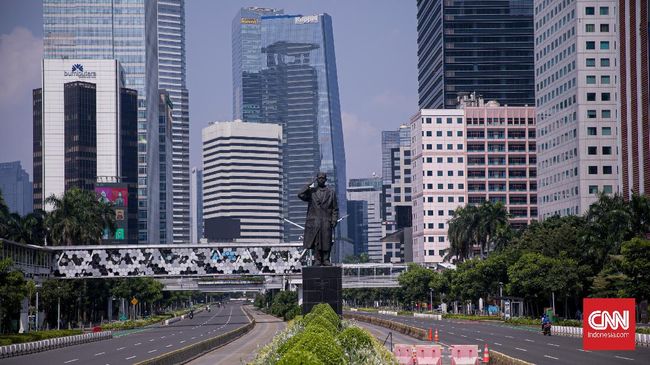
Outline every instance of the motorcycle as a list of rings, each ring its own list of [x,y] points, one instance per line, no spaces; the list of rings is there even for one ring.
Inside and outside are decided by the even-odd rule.
[[[193,319],[194,315],[194,311],[193,310],[189,312],[189,318],[192,319]]]
[[[543,335],[547,336],[545,335],[551,336],[551,323],[545,323],[544,325],[543,323],[542,329]]]

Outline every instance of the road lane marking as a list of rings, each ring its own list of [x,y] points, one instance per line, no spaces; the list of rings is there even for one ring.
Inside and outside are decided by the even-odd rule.
[[[65,364],[77,361],[80,359],[71,359],[73,360],[69,360],[64,362]]]
[[[449,334],[454,335],[456,334],[453,332],[448,332]]]
[[[101,353],[97,353],[93,356],[99,356],[105,354],[105,352],[99,352]]]
[[[119,351],[120,351],[126,348],[127,347],[121,347],[116,350]]]
[[[469,336],[463,335],[462,334],[459,336],[466,338]]]
[[[520,348],[516,347],[514,348],[521,351],[527,352],[527,350],[525,349]]]
[[[142,344],[143,343],[138,343],[134,344],[134,346],[138,346]]]
[[[193,340],[197,338],[195,337],[190,338]]]
[[[156,339],[150,339],[149,342],[152,342]]]
[[[152,353],[157,351],[157,349],[152,350],[148,351],[148,353]]]
[[[591,351],[578,348],[577,350],[583,352],[585,352],[590,353]]]
[[[530,342],[536,342],[534,340],[526,339],[525,340],[525,341]]]
[[[477,341],[485,342],[484,341],[483,339],[475,338],[476,342]]]
[[[180,344],[182,344],[186,342],[186,340],[182,340],[184,341],[180,341]]]
[[[503,346],[502,345],[501,343],[496,343],[496,341],[494,344],[499,346]]]
[[[635,359],[619,356],[614,356],[617,358],[627,360],[632,361]]]
[[[163,339],[167,337],[166,336],[162,336],[159,338]]]
[[[125,360],[130,360],[136,357],[137,356],[132,356],[125,358]]]
[[[174,345],[170,344],[164,347],[168,348],[173,346]]]
[[[507,335],[504,337],[512,339],[515,337]]]
[[[547,345],[556,347],[560,347],[560,345],[551,343],[547,343]]]
[[[551,358],[549,359],[560,360],[557,358],[552,356],[546,355],[543,356],[546,358]]]

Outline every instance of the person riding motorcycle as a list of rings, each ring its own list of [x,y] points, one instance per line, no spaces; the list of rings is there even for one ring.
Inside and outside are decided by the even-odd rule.
[[[545,313],[542,317],[542,332],[545,336],[546,335],[548,334],[550,337],[550,331],[551,323],[550,319]]]

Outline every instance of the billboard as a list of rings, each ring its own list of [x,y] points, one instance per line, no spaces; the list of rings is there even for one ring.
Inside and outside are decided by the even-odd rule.
[[[111,204],[115,212],[115,218],[116,228],[112,235],[108,228],[105,228],[103,232],[102,239],[109,242],[105,243],[125,243],[124,241],[128,239],[129,201],[129,189],[127,184],[115,183],[109,183],[99,184],[99,182],[95,188],[95,191],[98,201]]]

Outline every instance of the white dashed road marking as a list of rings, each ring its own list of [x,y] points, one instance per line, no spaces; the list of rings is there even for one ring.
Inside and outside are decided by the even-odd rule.
[[[148,351],[148,353],[152,353],[157,351],[157,349],[152,350]]]
[[[137,356],[132,356],[125,358],[125,360],[130,360],[136,357]]]
[[[164,347],[168,348],[172,346],[172,345],[173,344],[170,344]]]
[[[526,339],[525,340],[525,341],[530,342],[536,342],[534,340]]]
[[[74,362],[80,360],[78,359],[71,359],[73,360],[69,360],[64,362],[65,364]]]
[[[547,345],[556,347],[560,347],[561,346],[557,344],[547,343]]]
[[[617,358],[627,360],[632,361],[635,359],[619,356],[614,356]]]
[[[121,347],[116,349],[118,350],[116,351],[120,351],[126,348],[127,347]]]
[[[134,346],[138,346],[142,344],[143,343],[138,343],[134,344]]]
[[[93,356],[99,356],[105,354],[105,352],[99,352],[101,353],[97,353]]]
[[[558,358],[552,356],[546,355],[544,355],[545,358],[549,358],[551,359],[558,360]]]
[[[514,348],[521,351],[527,352],[527,350],[525,349],[520,348],[516,347]]]
[[[501,343],[496,343],[496,341],[494,344],[499,346],[503,346],[502,345]]]

